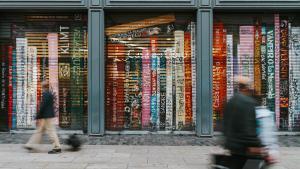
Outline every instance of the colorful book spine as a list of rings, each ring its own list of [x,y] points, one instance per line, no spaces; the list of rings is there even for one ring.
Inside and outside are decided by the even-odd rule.
[[[227,47],[227,57],[226,64],[227,86],[227,100],[229,100],[232,96],[233,98],[234,92],[234,81],[233,62],[233,35],[226,35]]]
[[[7,102],[7,70],[7,46],[3,45],[0,50],[1,69],[1,97],[0,95],[1,104],[0,109],[1,107],[0,125],[0,127],[4,129],[8,129],[8,119]]]
[[[160,130],[165,130],[166,128],[166,56],[164,52],[162,51],[160,59],[160,87],[159,85],[160,91],[160,113],[159,118]]]
[[[253,75],[254,69],[254,65],[253,67],[254,59],[254,26],[240,26],[239,33],[240,38],[240,42],[238,50],[239,56],[239,74],[246,77],[250,78],[251,83],[255,82],[254,81],[254,73]]]
[[[13,100],[12,117],[12,127],[10,128],[15,129],[16,127],[17,121],[16,117],[16,113],[17,97],[17,74],[16,61],[17,63],[16,56],[16,51],[14,48],[12,56],[12,79],[13,95]]]
[[[173,105],[173,109],[172,118],[173,116],[172,122],[172,126],[173,130],[176,130],[176,125],[178,120],[177,117],[177,109],[178,105],[176,105],[176,99],[177,101],[176,92],[176,72],[177,74],[176,69],[176,48],[174,48],[176,47],[172,48],[172,90],[173,98],[172,96],[173,101],[172,99]]]
[[[262,28],[262,35],[261,52],[261,83],[262,89],[261,87],[262,99],[262,104],[263,106],[267,106],[267,87],[268,82],[267,77],[267,45],[266,47],[267,41],[267,36],[266,27],[263,23]]]
[[[117,73],[115,69],[114,63],[116,58],[116,55],[114,54],[115,48],[114,44],[108,44],[107,47],[107,54],[106,65],[106,75],[105,80],[106,78],[105,85],[106,94],[105,105],[106,106],[105,109],[106,109],[105,113],[105,121],[106,129],[112,130],[114,125],[112,121],[113,117],[112,119],[114,113],[113,112],[113,107],[114,95],[112,91],[113,91],[113,87],[114,83],[113,78],[115,73]]]
[[[298,129],[299,129],[300,115],[300,92],[299,88],[300,84],[300,57],[299,59],[300,53],[300,48],[299,50],[300,42],[300,27],[291,27],[290,50],[289,75],[290,85],[290,89],[289,112],[289,117],[288,122],[289,130]]]
[[[70,101],[70,92],[71,64],[71,45],[70,47],[71,41],[71,37],[70,26],[65,25],[61,25],[59,26],[58,47],[58,52],[59,56],[58,61],[58,69],[59,95],[59,126],[62,128],[70,128],[71,122]]]
[[[37,109],[36,110],[37,98],[37,59],[37,48],[35,47],[30,46],[29,48],[28,46],[28,50],[27,63],[31,66],[28,66],[27,71],[27,90],[28,88],[26,104],[27,108],[27,122],[28,126],[33,127],[35,127],[35,120]]]
[[[195,22],[191,22],[191,57],[192,81],[192,106],[193,118],[192,116],[193,122],[193,126],[196,126],[196,101],[197,103],[196,96],[197,96],[196,89],[196,56],[196,39],[195,41],[196,35],[196,27]]]
[[[8,59],[7,60],[8,69],[7,73],[7,84],[8,90],[7,95],[8,101],[7,109],[8,107],[8,127],[11,128],[12,128],[12,122],[13,106],[13,95],[12,78],[12,60],[13,50],[13,46],[8,46],[8,51],[7,55]]]
[[[41,57],[38,57],[38,76],[37,93],[37,110],[39,110],[42,99],[42,82],[48,79],[48,72],[49,74],[48,67],[48,54],[47,50],[48,50],[47,40],[47,36],[45,36],[45,40],[46,41],[42,42]]]
[[[125,117],[124,110],[125,106],[124,97],[124,88],[125,70],[125,65],[123,61],[125,60],[125,46],[122,44],[117,44],[115,48],[115,56],[114,58],[117,63],[117,72],[113,72],[117,74],[117,95],[115,96],[117,101],[117,128],[119,129],[124,127],[125,121]]]
[[[191,129],[192,127],[193,122],[192,119],[193,112],[192,111],[192,79],[191,60],[191,36],[190,32],[186,32],[184,35],[184,59],[185,83],[185,126],[187,129]]]
[[[16,38],[17,61],[17,107],[16,111],[17,115],[17,128],[25,128],[27,127],[27,123],[26,96],[27,91],[26,86],[27,86],[26,82],[27,62],[27,39],[25,38]]]
[[[274,22],[275,40],[275,111],[276,125],[278,129],[279,125],[280,121],[279,122],[280,116],[280,19],[279,14],[275,14],[274,17]]]
[[[165,50],[166,62],[166,118],[165,129],[168,130],[172,130],[173,116],[173,73],[172,75],[173,70],[172,61],[172,57],[173,53],[172,48],[168,48]]]
[[[176,31],[174,32],[175,40],[175,50],[176,64],[175,68],[176,74],[176,121],[176,129],[180,130],[184,128],[185,122],[185,87],[184,60],[184,31]]]
[[[280,35],[280,112],[279,116],[280,120],[279,129],[283,129],[287,128],[288,124],[289,104],[289,28],[288,30],[289,26],[288,20],[284,18],[284,19],[281,20]]]
[[[149,49],[143,49],[142,54],[142,63],[143,67],[141,68],[143,69],[142,72],[143,76],[142,77],[143,82],[142,89],[142,128],[146,128],[145,129],[149,128],[150,124],[150,113],[151,95],[151,57],[150,59],[151,54]]]
[[[157,110],[157,52],[156,54],[157,46],[157,38],[150,38],[151,48],[151,59],[152,57],[151,64],[151,83],[152,87],[151,92],[152,90],[151,97],[151,120],[152,128],[155,129],[157,128],[158,113]]]
[[[69,90],[70,82],[70,60],[71,56],[70,52],[70,27],[65,25],[61,25],[59,26],[58,47],[58,52],[59,56],[58,61],[58,71],[59,93],[59,126],[62,128],[69,128],[70,126],[71,120],[70,115],[70,111],[69,106],[70,108],[69,100],[70,100],[69,96],[70,96]]]
[[[130,87],[129,89],[130,83],[130,56],[129,58],[130,52],[129,50],[126,55],[125,62],[125,79],[124,84],[125,100],[125,128],[130,128],[131,111],[130,96]]]
[[[223,23],[215,23],[213,27],[213,35],[214,39],[213,40],[213,112],[214,128],[219,131],[220,127],[222,118],[222,109],[223,103],[226,99],[227,91],[226,83],[227,85],[226,74],[226,50],[227,52],[226,45],[226,31],[224,27]]]
[[[58,123],[59,125],[59,118],[58,120],[59,114],[59,93],[58,74],[58,34],[56,33],[49,33],[47,37],[48,41],[48,47],[49,65],[49,83],[50,89],[53,93],[55,97],[54,109],[57,116],[55,121],[57,125]]]
[[[274,39],[274,29],[273,27],[269,27],[267,31],[267,79],[268,83],[267,92],[267,104],[268,108],[272,111],[275,111],[275,62]]]
[[[113,83],[112,82],[112,87],[110,92],[112,92],[112,95],[111,112],[110,112],[112,117],[111,118],[111,128],[115,129],[116,127],[117,129],[117,97],[118,77],[118,73],[117,75],[118,70],[117,59],[113,59],[112,68],[113,74],[111,79]],[[114,53],[118,52],[118,48],[119,47],[115,46],[114,51]]]
[[[261,93],[261,87],[262,89],[261,83],[262,85],[261,78],[261,51],[262,33],[262,28],[260,23],[261,22],[257,20],[255,25],[254,36],[255,40],[254,38],[254,89],[259,96]]]
[[[71,93],[70,91],[71,97],[71,128],[74,129],[80,129],[82,128],[83,108],[83,85],[82,87],[83,79],[83,72],[82,74],[83,60],[82,55],[83,49],[82,51],[83,43],[83,36],[81,27],[74,27],[72,31],[72,42],[73,46],[72,47],[71,68]]]
[[[133,54],[133,62],[131,66],[132,70],[131,75],[132,81],[131,79],[132,84],[130,85],[132,85],[131,90],[132,88],[132,99],[133,97],[132,104],[132,120],[131,118],[132,124],[132,129],[140,129],[141,125],[141,93],[142,85],[141,87],[142,81],[142,75],[141,77],[142,69],[142,61],[140,56],[140,52],[139,50],[135,50]]]
[[[157,48],[156,46],[157,58],[157,76],[156,74],[157,80],[157,90],[156,94],[157,104],[156,103],[157,109],[157,128],[160,129],[160,104],[161,98],[160,100],[161,94],[161,86],[160,88],[161,82],[161,70],[160,66],[161,58],[162,57],[160,52]],[[156,45],[157,47],[157,44]]]

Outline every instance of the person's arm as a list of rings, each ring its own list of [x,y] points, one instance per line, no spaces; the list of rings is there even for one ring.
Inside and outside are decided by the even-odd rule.
[[[40,104],[39,111],[38,111],[36,119],[41,119],[45,110],[45,108],[48,102],[47,100],[49,100],[49,97],[47,93],[43,93],[42,96],[42,100]]]

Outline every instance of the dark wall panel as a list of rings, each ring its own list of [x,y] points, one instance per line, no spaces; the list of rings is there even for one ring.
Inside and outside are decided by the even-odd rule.
[[[126,7],[131,6],[161,6],[159,7],[168,6],[196,6],[197,2],[196,0],[105,0],[105,5],[108,6],[118,6],[122,7],[122,6]]]
[[[86,8],[88,3],[88,0],[0,0],[0,9],[3,8],[3,9],[12,8],[26,8],[30,9],[35,8]]]

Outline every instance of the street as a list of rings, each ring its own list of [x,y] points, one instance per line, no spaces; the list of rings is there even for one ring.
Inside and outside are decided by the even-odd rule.
[[[51,155],[47,154],[47,151],[52,148],[48,143],[41,146],[39,152],[29,153],[24,149],[22,148],[23,144],[0,144],[0,169],[206,169],[208,166],[211,153],[220,153],[224,151],[220,148],[215,146],[150,146],[128,145],[84,145],[81,151],[77,152],[72,152],[66,151],[67,147],[63,145],[63,153]],[[299,169],[300,163],[300,147],[281,147],[281,165],[289,169]]]

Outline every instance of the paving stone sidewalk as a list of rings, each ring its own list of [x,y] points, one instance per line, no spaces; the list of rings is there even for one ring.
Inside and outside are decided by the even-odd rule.
[[[130,145],[84,145],[79,152],[69,152],[65,150],[68,147],[63,146],[63,152],[60,154],[47,154],[47,151],[51,148],[50,145],[43,145],[39,146],[39,151],[33,153],[29,153],[23,149],[21,144],[0,144],[0,169],[205,169],[209,168],[210,156],[213,153],[220,153],[224,152],[220,147],[212,146],[146,146]],[[280,165],[285,167],[287,169],[299,169],[300,163],[300,147],[281,147],[281,161]]]
[[[215,146],[219,144],[220,136],[216,136],[211,138],[201,138],[196,136],[190,135],[166,135],[148,134],[146,135],[107,135],[100,137],[96,137],[84,135],[77,135],[82,139],[86,145],[149,145],[170,146]],[[0,144],[24,144],[29,138],[32,134],[23,134],[19,133],[15,134],[5,133],[0,133]],[[279,136],[279,145],[283,147],[300,147],[300,136]],[[61,143],[69,135],[61,134],[60,137]],[[45,137],[45,143],[49,143],[47,137]]]

